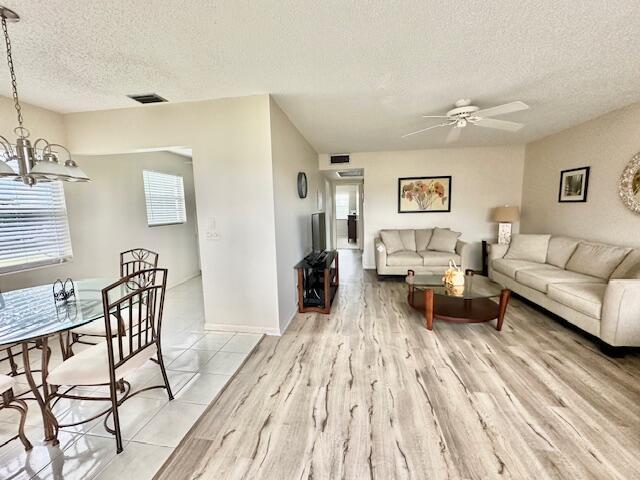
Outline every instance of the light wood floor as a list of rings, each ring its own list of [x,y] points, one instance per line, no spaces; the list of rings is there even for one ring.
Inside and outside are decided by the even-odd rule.
[[[490,479],[495,478],[534,479],[640,479],[640,355],[634,354],[618,360],[603,356],[591,341],[516,300],[512,300],[501,334],[491,324],[459,325],[436,321],[432,333],[423,328],[422,317],[407,306],[405,285],[400,282],[378,282],[374,276],[357,268],[360,253],[342,251],[340,296],[331,316],[299,315],[282,337],[265,337],[239,373],[169,459],[158,479]]]

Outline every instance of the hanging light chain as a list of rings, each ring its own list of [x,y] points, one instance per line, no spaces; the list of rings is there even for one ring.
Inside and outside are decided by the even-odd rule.
[[[7,61],[11,78],[13,98],[15,107],[17,114],[19,127],[20,131],[24,131],[23,123],[23,119],[21,111],[21,106],[19,100],[17,86],[17,80],[14,68],[12,56],[11,43],[8,32],[6,16],[2,15],[2,28],[5,40],[7,56]]]

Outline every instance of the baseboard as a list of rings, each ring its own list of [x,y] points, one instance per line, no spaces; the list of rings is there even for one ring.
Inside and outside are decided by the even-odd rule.
[[[210,323],[205,323],[204,328],[206,330],[223,331],[228,332],[251,333],[255,333],[273,336],[279,336],[280,332],[279,328],[268,328],[255,326],[243,325],[226,324]]]
[[[183,279],[178,281],[179,282],[172,283],[167,285],[167,289],[170,289],[176,287],[189,281],[197,277],[201,276],[201,271],[199,271],[195,273],[191,275],[190,275]]]
[[[284,326],[280,328],[279,336],[280,335],[281,336],[285,333],[289,326],[292,321],[298,313],[298,309],[296,307],[293,312],[289,317],[288,320]]]

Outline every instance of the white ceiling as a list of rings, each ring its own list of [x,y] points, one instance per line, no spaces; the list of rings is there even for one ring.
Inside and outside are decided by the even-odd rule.
[[[174,102],[267,93],[273,96],[319,153],[444,147],[445,129],[401,139],[400,135],[431,124],[419,115],[445,112],[458,98],[471,98],[481,107],[523,99],[532,109],[499,118],[524,122],[527,126],[516,134],[472,127],[464,130],[460,146],[521,143],[542,137],[640,99],[640,3],[636,0],[586,0],[579,2],[551,0],[428,0],[373,2],[336,0],[222,1],[112,0],[107,2],[24,0],[1,0],[6,6],[16,9],[24,21],[10,26],[23,101],[64,112],[137,106],[125,95],[154,92]],[[9,94],[5,62],[1,62],[0,94]]]

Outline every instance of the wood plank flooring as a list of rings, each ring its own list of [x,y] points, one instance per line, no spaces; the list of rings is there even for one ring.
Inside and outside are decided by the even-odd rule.
[[[501,334],[491,324],[457,325],[435,320],[433,333],[424,329],[422,316],[408,307],[404,282],[378,282],[374,275],[360,270],[358,252],[341,251],[341,284],[332,315],[298,315],[283,337],[266,337],[234,379],[187,436],[155,478],[162,479],[469,479],[640,479],[640,355],[634,354],[615,360],[602,355],[593,342],[515,299],[511,302]]]

